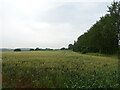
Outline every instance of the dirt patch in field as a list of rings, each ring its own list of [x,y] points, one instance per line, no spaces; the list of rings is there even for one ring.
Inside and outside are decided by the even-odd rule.
[[[33,86],[31,82],[28,82],[28,80],[21,79],[17,79],[17,81],[16,79],[14,84],[15,88],[32,88]]]

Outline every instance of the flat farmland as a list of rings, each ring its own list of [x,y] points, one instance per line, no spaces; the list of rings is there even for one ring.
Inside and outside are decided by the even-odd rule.
[[[92,55],[82,54],[67,50],[63,51],[62,50],[60,51],[34,51],[14,52],[2,52],[2,84],[3,88],[117,88],[118,86],[118,60],[116,55],[116,57],[98,56]]]

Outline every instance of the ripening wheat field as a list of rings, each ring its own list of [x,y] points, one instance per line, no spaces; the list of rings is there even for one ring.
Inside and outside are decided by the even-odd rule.
[[[118,86],[118,62],[117,58],[109,57],[98,56],[88,55],[78,53],[70,51],[27,51],[23,52],[3,52],[2,55],[3,60],[2,61],[2,84],[3,88],[117,88]]]

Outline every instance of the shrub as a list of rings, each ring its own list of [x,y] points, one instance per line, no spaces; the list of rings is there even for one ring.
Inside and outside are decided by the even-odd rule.
[[[21,49],[14,49],[14,51],[21,51]]]

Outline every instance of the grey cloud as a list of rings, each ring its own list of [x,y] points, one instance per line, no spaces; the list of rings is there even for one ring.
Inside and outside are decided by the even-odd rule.
[[[75,3],[68,2],[70,3],[65,3],[62,5],[56,8],[49,11],[45,14],[43,18],[37,19],[41,21],[54,22],[66,22],[74,24],[75,23],[84,23],[89,22],[89,23],[93,22],[101,16],[99,15],[104,15],[106,11],[107,7],[105,6],[110,2],[100,3],[102,2],[98,3],[83,3],[77,2],[79,3],[73,2]]]
[[[109,2],[91,3],[85,2],[87,3],[79,2],[56,2],[44,5],[41,7],[39,4],[41,0],[39,0],[35,2],[31,0],[31,2],[29,5],[29,6],[26,4],[22,5],[23,0],[19,6],[17,5],[20,4],[15,2],[17,2],[16,0],[14,1],[5,2],[2,10],[0,9],[3,21],[2,22],[2,29],[4,33],[2,33],[3,45],[3,47],[39,47],[44,47],[59,48],[65,46],[66,48],[68,44],[71,43],[79,37],[77,36],[79,36],[89,29],[99,18],[100,17],[106,13],[106,11],[107,7],[105,7],[111,3]],[[51,26],[47,28],[46,24],[50,25]],[[31,3],[34,2],[34,4]],[[44,4],[46,3],[45,1]],[[37,3],[38,1],[38,5]]]

